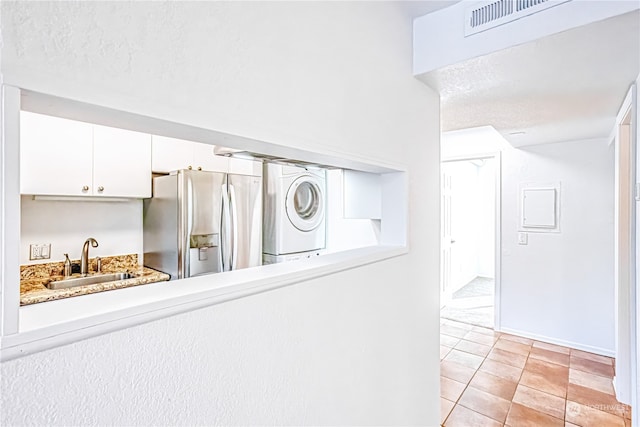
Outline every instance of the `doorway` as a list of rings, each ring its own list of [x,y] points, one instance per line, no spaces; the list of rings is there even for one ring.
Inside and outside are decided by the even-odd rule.
[[[442,178],[441,225],[441,318],[489,328],[495,327],[496,265],[496,203],[497,161],[494,156],[444,161],[441,165]]]

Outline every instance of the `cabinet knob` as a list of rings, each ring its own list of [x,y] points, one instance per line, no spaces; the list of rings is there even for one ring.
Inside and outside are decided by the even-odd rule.
[[[98,192],[102,192],[104,191],[104,187],[103,186],[99,186],[98,188]]]
[[[198,167],[198,169],[197,167],[198,171],[202,171],[202,167]]]
[[[82,187],[82,191],[85,192],[87,192],[89,190],[89,186],[86,186],[86,185]]]
[[[192,166],[190,164],[188,167],[188,170],[192,170]]]

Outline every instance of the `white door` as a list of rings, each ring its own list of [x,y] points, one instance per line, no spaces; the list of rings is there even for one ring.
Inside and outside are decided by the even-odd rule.
[[[443,317],[488,327],[497,326],[494,309],[498,296],[495,290],[498,283],[498,272],[496,268],[498,241],[496,230],[496,217],[497,185],[497,159],[492,157],[445,161],[441,163],[441,307],[448,307],[442,312]],[[471,285],[458,295],[457,291],[467,285]]]
[[[151,135],[132,131],[102,126],[94,126],[94,135],[93,180],[93,192],[94,196],[117,197],[131,197],[142,198],[151,197]]]
[[[22,111],[20,115],[20,185],[22,194],[49,195],[87,195],[92,193],[92,143],[93,125],[86,123]]]
[[[441,295],[440,304],[442,308],[450,300],[452,295],[451,286],[451,249],[454,242],[451,233],[451,222],[452,218],[451,203],[452,198],[451,185],[452,178],[445,163],[443,162],[441,176]]]

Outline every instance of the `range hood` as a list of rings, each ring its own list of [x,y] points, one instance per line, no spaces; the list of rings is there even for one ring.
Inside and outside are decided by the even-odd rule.
[[[338,169],[335,167],[293,159],[259,153],[243,150],[239,150],[221,146],[214,146],[214,154],[229,157],[251,160],[261,160],[267,162],[288,164],[303,167],[331,169]]]

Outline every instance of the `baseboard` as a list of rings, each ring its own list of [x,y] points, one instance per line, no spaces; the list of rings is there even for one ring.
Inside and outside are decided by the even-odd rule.
[[[614,350],[591,346],[571,341],[563,340],[514,329],[501,327],[499,332],[507,333],[532,339],[539,341],[562,346],[600,355],[615,358],[615,352]]]

